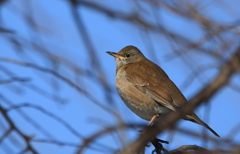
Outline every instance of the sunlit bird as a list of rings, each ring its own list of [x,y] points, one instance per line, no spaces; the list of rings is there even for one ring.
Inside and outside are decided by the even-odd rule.
[[[121,50],[117,53],[111,52],[106,52],[115,57],[117,66],[116,71],[116,84],[117,90],[121,98],[128,108],[137,115],[142,118],[149,121],[148,126],[152,124],[160,116],[168,113],[171,111],[176,111],[179,107],[188,102],[187,100],[181,92],[162,69],[157,65],[149,60],[143,55],[139,49],[133,46],[126,46]],[[193,112],[189,113],[183,119],[199,124],[205,127],[209,130],[215,135],[219,137],[217,133],[205,123]]]

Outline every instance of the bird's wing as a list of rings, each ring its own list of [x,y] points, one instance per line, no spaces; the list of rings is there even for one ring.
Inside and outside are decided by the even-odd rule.
[[[164,106],[174,111],[179,107],[188,101],[186,99],[180,91],[176,86],[169,78],[167,75],[160,67],[153,63],[149,61],[146,62],[148,63],[145,62],[130,64],[129,63],[125,70],[126,75],[126,79],[135,87],[142,92],[150,96],[151,98],[160,103]],[[191,112],[183,119],[188,120],[199,124],[202,125],[208,129],[214,134],[219,137],[219,135],[211,128],[198,117],[195,113]]]
[[[160,67],[153,63],[149,61],[148,62],[134,63],[134,65],[130,64],[128,66],[125,71],[126,73],[126,79],[135,87],[139,90],[148,95],[153,99],[158,102],[162,104],[164,106],[174,111],[176,110],[176,108],[183,104],[183,103],[187,101],[185,98],[176,86],[169,78],[166,74]]]

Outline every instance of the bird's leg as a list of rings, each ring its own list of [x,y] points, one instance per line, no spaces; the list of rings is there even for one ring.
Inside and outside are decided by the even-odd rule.
[[[160,154],[162,150],[165,154],[169,152],[165,149],[163,147],[161,143],[169,144],[168,143],[170,142],[162,140],[155,137],[155,138],[150,142],[154,145],[155,149],[152,153],[157,152],[155,153]],[[157,118],[161,115],[158,114],[155,114],[151,119],[147,125],[147,127],[151,125],[155,120]],[[145,133],[146,129],[146,128],[142,131],[138,131],[142,133],[141,134]],[[148,147],[151,145],[146,145],[146,147]]]
[[[151,119],[147,125],[148,126],[149,126],[153,123],[156,118],[160,116],[159,114],[155,114]]]
[[[158,114],[155,114],[151,119],[147,125],[147,127],[151,125],[155,120],[157,118],[161,115]],[[138,131],[142,133],[140,134],[143,134],[145,132],[146,128],[142,131]]]

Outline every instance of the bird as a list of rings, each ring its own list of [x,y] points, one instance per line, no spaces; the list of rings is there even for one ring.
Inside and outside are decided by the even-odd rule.
[[[161,67],[146,58],[143,54],[137,47],[131,45],[123,48],[117,53],[113,52],[107,51],[107,53],[116,58],[116,87],[119,94],[122,100],[128,108],[138,116],[143,119],[149,121],[148,126],[149,126],[157,120],[159,116],[164,115],[170,112],[174,112],[184,104],[189,102],[187,100],[180,90],[168,76]],[[193,112],[187,114],[183,119],[196,123],[203,126],[213,133],[215,136],[220,137],[215,131],[204,122]]]

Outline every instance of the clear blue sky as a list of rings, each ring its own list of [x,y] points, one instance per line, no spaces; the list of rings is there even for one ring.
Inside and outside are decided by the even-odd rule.
[[[32,63],[58,71],[62,75],[69,78],[92,95],[102,104],[114,110],[120,114],[125,122],[133,122],[148,123],[132,113],[122,102],[115,89],[115,59],[104,52],[109,51],[117,52],[126,45],[136,45],[149,59],[161,66],[189,100],[206,84],[217,75],[219,69],[211,69],[203,74],[200,79],[196,79],[188,86],[183,85],[188,75],[193,71],[188,67],[189,63],[195,67],[205,64],[221,64],[219,60],[207,56],[201,53],[192,52],[185,57],[188,63],[179,57],[169,61],[167,57],[177,46],[171,40],[155,32],[147,32],[144,28],[138,27],[134,24],[118,19],[112,19],[101,13],[84,6],[79,7],[79,13],[92,42],[107,79],[113,90],[113,102],[108,102],[102,89],[96,79],[81,75],[76,75],[67,67],[70,62],[82,68],[92,69],[90,64],[85,42],[79,34],[72,16],[69,3],[63,0],[42,1],[38,0],[26,2],[22,0],[13,0],[1,6],[0,21],[0,26],[14,31],[14,34],[0,33],[0,57],[4,57]],[[0,85],[0,94],[10,100],[12,104],[28,103],[37,105],[55,114],[64,120],[80,134],[86,137],[97,131],[116,124],[116,119],[110,114],[100,108],[69,85],[49,74],[32,69],[3,62],[0,62],[0,80],[10,79],[2,70],[1,66],[10,70],[18,77],[31,79],[30,81],[22,83],[17,82],[8,84]],[[240,124],[240,96],[238,92],[229,87],[224,87],[210,100],[210,104],[201,106],[195,110],[197,115],[207,123],[223,138],[229,135],[230,130]],[[58,122],[35,109],[25,107],[21,110],[38,123],[42,129],[47,130],[48,134],[43,134],[27,122],[16,109],[8,113],[18,127],[26,134],[32,136],[36,139],[49,139],[78,144],[82,142],[81,138],[77,137]],[[199,40],[204,34],[203,28],[189,20],[175,15],[163,9],[158,12],[160,20],[156,21],[152,11],[154,7],[142,2],[138,4],[146,10],[143,16],[147,21],[155,23],[160,22],[169,30],[184,36],[192,40]],[[230,3],[226,1],[221,1],[217,4],[213,2],[199,4],[203,15],[219,23],[230,23],[239,18],[240,12],[237,8],[240,4],[235,0]],[[209,142],[205,143],[200,139],[191,137],[172,131],[166,131],[159,136],[162,140],[172,140],[166,148],[173,149],[183,145],[194,144],[210,148],[227,147],[227,145],[216,145]],[[76,151],[75,147],[33,142],[34,147],[42,154],[70,154]],[[137,7],[132,2],[119,0],[113,1],[107,0],[103,2],[91,1],[111,9],[127,13],[138,11]],[[14,153],[18,152],[19,148],[24,147],[22,140],[16,133],[11,133],[11,137],[0,144],[0,153],[4,154],[6,148]],[[32,42],[46,49],[52,54],[64,58],[62,63],[55,67],[42,53],[36,51]],[[201,133],[206,132],[213,137],[206,129],[201,126],[181,120],[178,127]],[[118,136],[114,133],[98,140],[99,143],[104,143],[111,147],[119,147]],[[38,28],[38,33],[34,32],[26,23],[28,15],[33,17]],[[30,85],[37,85],[50,95],[46,98],[31,90]],[[129,131],[124,137],[128,143],[138,136],[137,130]],[[11,37],[16,38],[24,45],[23,49],[17,48],[10,43]],[[0,119],[0,137],[8,127],[1,114]],[[240,86],[240,75],[235,75],[230,83]],[[1,96],[0,101],[1,106],[8,108],[9,104]],[[86,150],[85,154],[98,154],[98,151]],[[208,45],[212,47],[220,44],[211,40]],[[234,138],[235,142],[240,142],[239,132]],[[56,97],[66,102],[61,103],[51,98]],[[234,42],[233,51],[239,42]],[[192,59],[186,57],[191,55]],[[224,11],[224,7],[229,8]],[[52,84],[56,86],[48,86]]]

